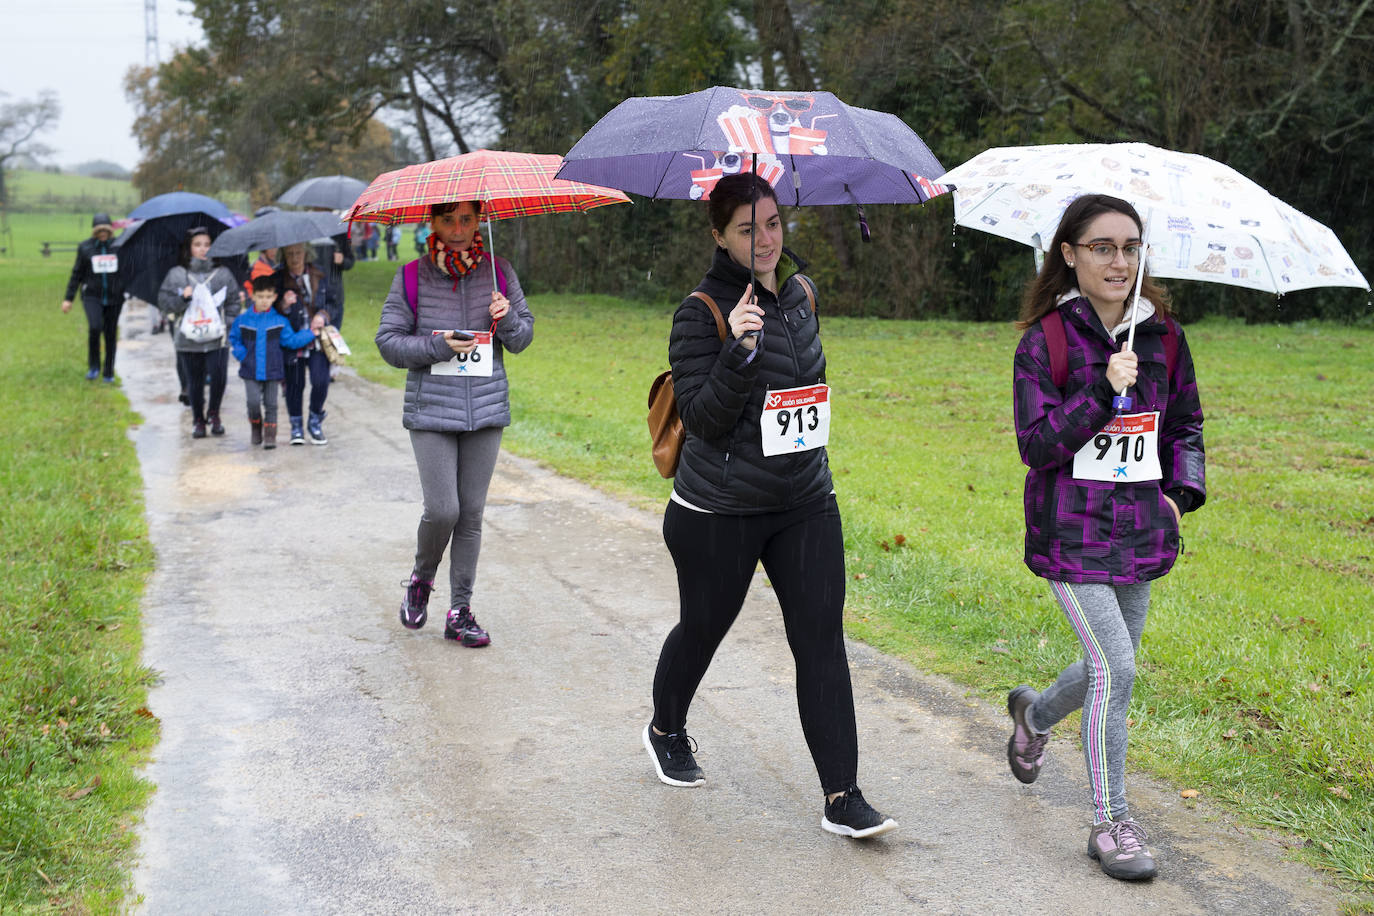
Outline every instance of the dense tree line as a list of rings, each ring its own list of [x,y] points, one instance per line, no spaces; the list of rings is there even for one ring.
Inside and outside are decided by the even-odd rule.
[[[1374,0],[846,0],[702,0],[682,6],[633,0],[322,0],[306,8],[280,0],[196,0],[207,43],[128,81],[145,155],[134,180],[146,194],[171,187],[245,187],[262,203],[305,174],[344,170],[366,179],[396,165],[466,151],[476,145],[559,154],[626,96],[684,93],[716,84],[799,90],[825,88],[852,104],[897,113],[950,168],[989,146],[1060,142],[1140,140],[1225,161],[1336,231],[1362,269],[1374,263],[1374,214],[1369,206],[1374,122]],[[1024,248],[968,230],[954,231],[948,198],[919,207],[869,207],[872,243],[860,243],[852,207],[794,211],[791,245],[808,258],[834,312],[899,317],[1008,318],[1032,263]],[[606,291],[644,297],[675,296],[695,282],[709,249],[698,204],[642,201],[583,217],[547,217],[498,226],[536,287]],[[1280,300],[1214,284],[1178,283],[1177,298],[1186,317],[1219,312],[1263,320],[1318,316],[1369,320],[1365,294],[1347,290],[1299,292]]]

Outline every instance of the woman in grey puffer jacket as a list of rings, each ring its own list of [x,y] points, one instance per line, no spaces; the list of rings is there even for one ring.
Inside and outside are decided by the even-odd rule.
[[[469,647],[486,646],[491,638],[476,622],[470,605],[481,538],[482,514],[504,427],[511,421],[504,353],[524,350],[532,341],[534,320],[512,267],[505,259],[497,257],[494,270],[479,233],[480,201],[433,206],[427,256],[398,270],[383,307],[376,343],[384,360],[408,371],[402,423],[409,431],[422,486],[424,507],[418,530],[415,562],[400,609],[401,623],[414,630],[426,623],[428,600],[445,547],[450,545],[450,607],[443,636]]]
[[[220,408],[226,385],[229,354],[227,338],[230,325],[240,311],[242,288],[227,267],[213,265],[208,256],[211,238],[206,227],[195,227],[188,230],[182,244],[179,262],[167,274],[158,292],[158,309],[169,319],[174,330],[174,346],[177,352],[179,370],[184,370],[185,382],[193,413],[193,438],[204,438],[208,430],[217,437],[226,432],[220,420]],[[218,338],[205,341],[192,341],[181,334],[180,319],[190,303],[195,284],[206,283],[213,295],[223,288],[225,294],[219,309],[225,333]],[[205,381],[208,374],[210,381],[210,397],[208,407],[205,402]]]

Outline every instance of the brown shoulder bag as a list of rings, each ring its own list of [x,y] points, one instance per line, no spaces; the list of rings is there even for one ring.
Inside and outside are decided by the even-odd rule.
[[[652,383],[648,397],[648,410],[647,421],[652,441],[652,458],[662,478],[674,478],[685,437],[685,432],[676,406],[671,369],[657,376]],[[710,308],[715,320],[720,340],[725,341],[728,333],[724,318],[715,301],[707,294],[698,291],[690,294],[702,301]]]

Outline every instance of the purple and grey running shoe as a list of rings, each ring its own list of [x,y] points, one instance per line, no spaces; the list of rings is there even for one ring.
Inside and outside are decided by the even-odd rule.
[[[400,607],[399,617],[403,626],[409,629],[421,629],[427,621],[427,603],[433,587],[433,581],[423,581],[413,574],[411,578],[405,585],[406,591]]]

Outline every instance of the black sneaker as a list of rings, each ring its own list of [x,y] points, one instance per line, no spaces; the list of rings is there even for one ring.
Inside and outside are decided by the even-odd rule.
[[[445,639],[460,641],[464,647],[483,647],[490,644],[490,635],[477,623],[468,605],[450,610],[447,615],[444,635]]]
[[[405,596],[400,607],[400,621],[407,629],[417,629],[422,628],[427,620],[427,603],[434,583],[420,580],[413,573],[410,581],[405,583],[406,589]]]
[[[857,786],[853,786],[833,801],[826,803],[821,824],[824,830],[844,836],[859,839],[877,836],[895,829],[898,825],[895,820],[880,813],[867,803]]]
[[[695,787],[704,783],[704,773],[694,760],[695,743],[685,732],[663,735],[656,734],[651,725],[646,725],[643,735],[643,743],[651,758],[660,781],[670,786]]]

